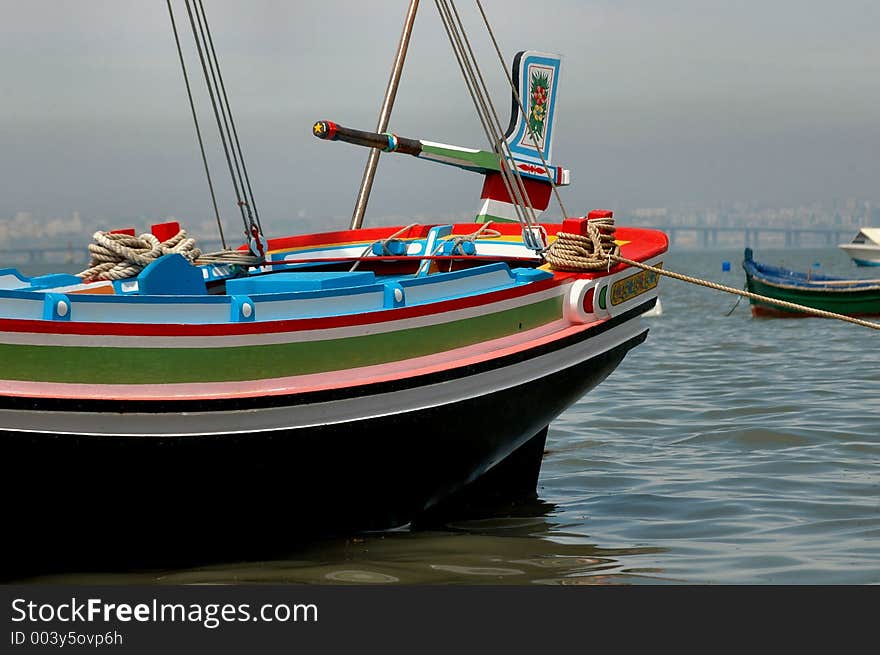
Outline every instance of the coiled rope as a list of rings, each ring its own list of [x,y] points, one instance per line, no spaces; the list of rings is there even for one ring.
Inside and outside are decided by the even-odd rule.
[[[185,230],[180,230],[177,234],[164,242],[160,242],[153,234],[147,233],[136,236],[127,234],[98,231],[93,234],[93,243],[89,244],[90,262],[88,268],[77,274],[84,281],[115,280],[133,277],[149,264],[165,254],[178,253],[191,262],[201,255],[201,251],[195,247],[195,240],[187,236]]]
[[[128,234],[98,231],[93,234],[93,243],[89,244],[90,266],[76,275],[87,282],[124,279],[136,276],[148,265],[162,256],[175,253],[181,255],[193,264],[235,264],[245,266],[253,266],[262,263],[261,259],[247,252],[226,250],[204,254],[195,244],[195,239],[188,237],[185,230],[180,230],[177,234],[162,243],[151,232],[135,236]]]
[[[784,308],[806,313],[825,318],[831,318],[874,329],[880,330],[880,323],[860,319],[762,295],[641,263],[621,256],[619,247],[614,241],[614,233],[613,218],[591,219],[587,224],[588,230],[587,236],[562,232],[557,233],[557,238],[544,254],[546,261],[556,270],[577,272],[609,269],[613,263],[621,263],[684,282],[778,306]]]
[[[594,271],[610,268],[610,262],[609,257],[618,255],[620,250],[614,239],[615,228],[613,218],[598,218],[587,221],[588,235],[582,235],[564,232],[559,232],[556,239],[544,253],[545,260],[556,270],[576,272],[581,271]]]

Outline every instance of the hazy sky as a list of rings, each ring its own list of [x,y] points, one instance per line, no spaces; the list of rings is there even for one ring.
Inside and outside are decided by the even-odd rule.
[[[520,0],[483,0],[509,62],[515,50],[533,48],[564,54],[554,156],[557,163],[572,169],[573,185],[562,193],[573,214],[598,206],[622,208],[748,200],[784,205],[839,198],[880,199],[880,4],[866,0],[812,2],[805,0],[559,0],[543,3]],[[0,0],[0,218],[22,210],[49,217],[74,211],[119,225],[172,215],[205,219],[211,212],[164,0]],[[329,228],[347,224],[366,155],[361,148],[313,139],[310,125],[321,117],[364,129],[373,129],[408,0],[205,0],[261,214],[272,222],[325,218]],[[391,126],[400,135],[484,148],[486,144],[431,0],[423,0]],[[370,208],[371,216],[443,215],[477,208],[480,177],[398,155],[383,156]],[[236,219],[207,101],[199,106],[227,222]],[[476,19],[468,22],[504,114],[510,98]],[[193,65],[189,72],[201,95],[205,86]],[[471,1],[458,0],[467,18],[474,15]],[[179,21],[185,20],[182,2],[175,0]],[[192,51],[192,38],[184,28],[184,45]]]

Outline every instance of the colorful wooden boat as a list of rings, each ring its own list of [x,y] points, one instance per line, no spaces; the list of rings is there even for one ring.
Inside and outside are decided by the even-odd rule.
[[[850,243],[838,245],[858,266],[880,266],[880,228],[863,227],[859,231]]]
[[[785,268],[758,263],[754,260],[752,249],[746,248],[743,265],[745,272],[748,291],[772,298],[848,316],[861,317],[880,315],[880,280],[838,278],[815,273],[796,272]],[[750,298],[753,316],[791,317],[808,317],[812,314],[789,309]]]
[[[297,261],[278,272],[223,279],[216,270],[193,267],[192,283],[208,274],[210,293],[179,292],[183,263],[172,255],[134,279],[111,284],[116,292],[128,284],[152,288],[152,293],[106,294],[106,287],[59,278],[26,278],[6,270],[0,277],[0,349],[3,365],[0,387],[0,434],[4,514],[11,525],[31,525],[35,516],[46,529],[104,520],[103,528],[146,541],[159,526],[214,535],[231,525],[250,538],[282,528],[305,533],[387,528],[405,524],[507,460],[520,462],[520,485],[534,489],[548,423],[608,375],[648,333],[639,317],[655,303],[657,278],[619,265],[601,273],[577,274],[547,271],[524,245],[517,224],[495,224],[499,238],[475,240],[475,254],[430,260],[442,270],[416,276],[435,240],[474,233],[474,224],[379,228],[269,240],[270,262]],[[663,233],[620,227],[617,233],[625,257],[656,264],[668,245]],[[410,255],[368,258],[352,273],[350,260],[394,233]],[[174,264],[176,291],[167,294],[149,277]],[[514,454],[520,448],[533,454],[526,467]],[[545,224],[551,239],[561,226]]]
[[[648,332],[640,317],[657,302],[657,274],[610,262],[594,272],[553,271],[544,259],[541,239],[552,244],[561,231],[587,234],[592,220],[608,220],[610,211],[529,227],[511,221],[517,202],[503,189],[499,154],[347,129],[323,121],[315,133],[406,152],[485,175],[478,222],[365,228],[254,241],[263,261],[259,266],[192,262],[179,253],[164,254],[132,276],[115,280],[87,280],[63,274],[27,278],[11,268],[0,271],[0,446],[3,515],[9,541],[25,553],[65,550],[85,544],[102,558],[128,558],[134,550],[168,558],[190,543],[215,553],[245,545],[285,543],[307,535],[393,528],[413,522],[491,479],[494,493],[534,492],[549,423],[612,372]],[[541,149],[524,147],[526,117],[516,107],[507,136],[535,213],[547,208],[553,184],[568,184],[569,172],[550,164],[559,57],[527,52],[519,54],[513,71],[525,98],[540,83],[529,121],[541,120]],[[619,226],[613,236],[625,258],[658,266],[669,242],[663,232]],[[157,241],[176,231],[177,225],[153,225]]]

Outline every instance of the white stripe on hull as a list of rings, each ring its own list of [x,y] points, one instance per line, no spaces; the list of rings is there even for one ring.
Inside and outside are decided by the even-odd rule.
[[[0,332],[0,344],[140,348],[208,348],[269,345],[296,342],[322,341],[385,333],[452,322],[520,307],[564,294],[569,288],[568,283],[539,292],[484,305],[394,321],[388,321],[336,328],[247,335],[175,336],[86,335]]]

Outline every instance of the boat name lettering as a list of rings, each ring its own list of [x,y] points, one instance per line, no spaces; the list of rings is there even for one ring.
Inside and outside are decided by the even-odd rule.
[[[611,286],[611,302],[612,306],[619,305],[656,287],[659,279],[659,274],[655,272],[644,270],[616,282]],[[662,262],[656,265],[657,268],[662,268]]]

